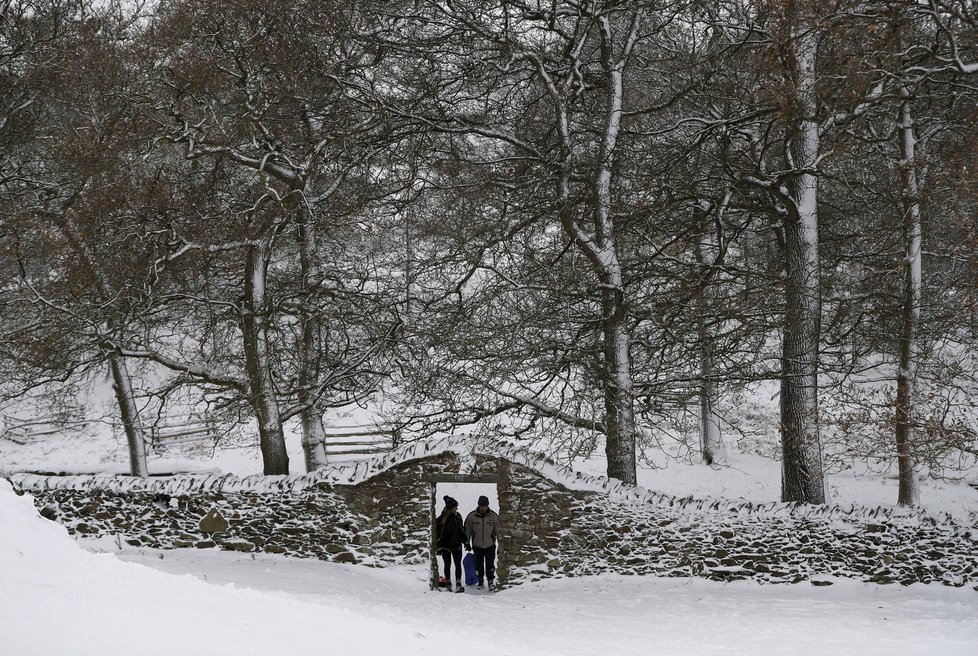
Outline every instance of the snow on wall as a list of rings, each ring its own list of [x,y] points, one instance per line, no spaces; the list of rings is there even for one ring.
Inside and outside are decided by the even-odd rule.
[[[554,463],[544,455],[511,445],[462,435],[409,444],[382,456],[348,465],[327,467],[305,475],[237,477],[233,475],[193,474],[144,479],[106,475],[85,475],[52,477],[29,474],[13,474],[9,479],[19,488],[25,490],[68,490],[87,491],[98,490],[120,494],[135,492],[150,492],[172,496],[209,492],[235,493],[300,492],[319,485],[355,486],[400,464],[451,452],[464,460],[478,455],[503,458],[534,470],[549,480],[572,491],[600,493],[620,502],[684,508],[693,511],[710,511],[752,514],[778,514],[801,518],[914,519],[930,523],[952,521],[948,515],[933,516],[921,509],[827,505],[807,505],[787,502],[753,503],[744,501],[688,497],[682,498],[645,489],[602,476],[588,475]]]

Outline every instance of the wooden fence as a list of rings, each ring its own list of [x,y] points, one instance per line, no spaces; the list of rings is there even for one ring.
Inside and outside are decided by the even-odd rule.
[[[365,426],[328,426],[324,444],[328,458],[337,457],[364,456],[376,455],[386,453],[398,447],[400,440],[400,431],[396,429],[383,429],[376,426],[369,425]]]
[[[91,423],[87,420],[63,420],[36,418],[27,419],[0,413],[3,429],[0,433],[0,439],[5,439],[21,445],[24,445],[34,440],[62,433],[70,429],[81,430],[85,428]]]

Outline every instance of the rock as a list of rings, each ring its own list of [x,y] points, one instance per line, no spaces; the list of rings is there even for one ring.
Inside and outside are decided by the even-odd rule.
[[[556,569],[561,566],[561,562],[558,558],[553,558],[547,561],[547,566],[551,569]]]
[[[266,544],[264,547],[264,552],[272,554],[283,554],[288,552],[286,548],[276,544]]]
[[[216,546],[216,542],[208,540],[204,540],[196,543],[196,548],[201,549],[212,548]]]
[[[816,587],[829,586],[833,585],[833,581],[824,580],[820,580],[812,579],[811,584]]]
[[[95,533],[97,530],[90,525],[84,522],[80,522],[74,526],[75,531],[84,535]]]
[[[722,530],[717,534],[722,538],[728,540],[733,539],[735,535],[733,531],[727,530]]]
[[[209,534],[226,533],[230,525],[216,506],[211,508],[205,516],[199,521],[199,528],[201,532]]]
[[[247,540],[229,540],[221,543],[222,548],[242,552],[249,552],[255,550],[255,545]]]
[[[184,540],[177,539],[173,541],[172,546],[175,548],[191,548],[195,546],[195,542]]]
[[[339,554],[347,551],[345,547],[341,545],[334,543],[326,544],[324,548],[327,553],[334,554]]]

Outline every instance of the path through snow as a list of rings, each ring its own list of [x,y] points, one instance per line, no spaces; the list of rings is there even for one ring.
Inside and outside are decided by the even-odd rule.
[[[970,589],[950,589],[943,586],[880,586],[836,579],[834,586],[790,585],[759,585],[748,581],[726,584],[698,579],[610,576],[545,581],[512,588],[490,597],[432,592],[425,588],[425,568],[376,569],[275,556],[192,550],[167,551],[141,550],[120,553],[120,558],[172,573],[206,576],[208,581],[272,591],[286,599],[304,599],[327,607],[344,608],[409,625],[427,635],[438,634],[449,621],[457,638],[467,644],[484,644],[497,654],[524,655],[550,653],[566,655],[698,654],[831,655],[978,655],[978,593]]]

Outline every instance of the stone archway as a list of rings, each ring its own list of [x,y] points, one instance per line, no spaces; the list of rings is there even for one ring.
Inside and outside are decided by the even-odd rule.
[[[430,563],[430,585],[432,589],[437,589],[440,576],[439,561],[436,551],[435,543],[437,532],[436,524],[437,518],[437,487],[439,483],[478,484],[492,484],[496,486],[500,515],[502,515],[503,501],[500,491],[500,484],[505,475],[493,474],[459,474],[439,473],[427,476],[425,479],[429,486],[430,534],[429,541]],[[502,569],[500,568],[500,584],[503,584]],[[500,521],[504,521],[501,516]]]

